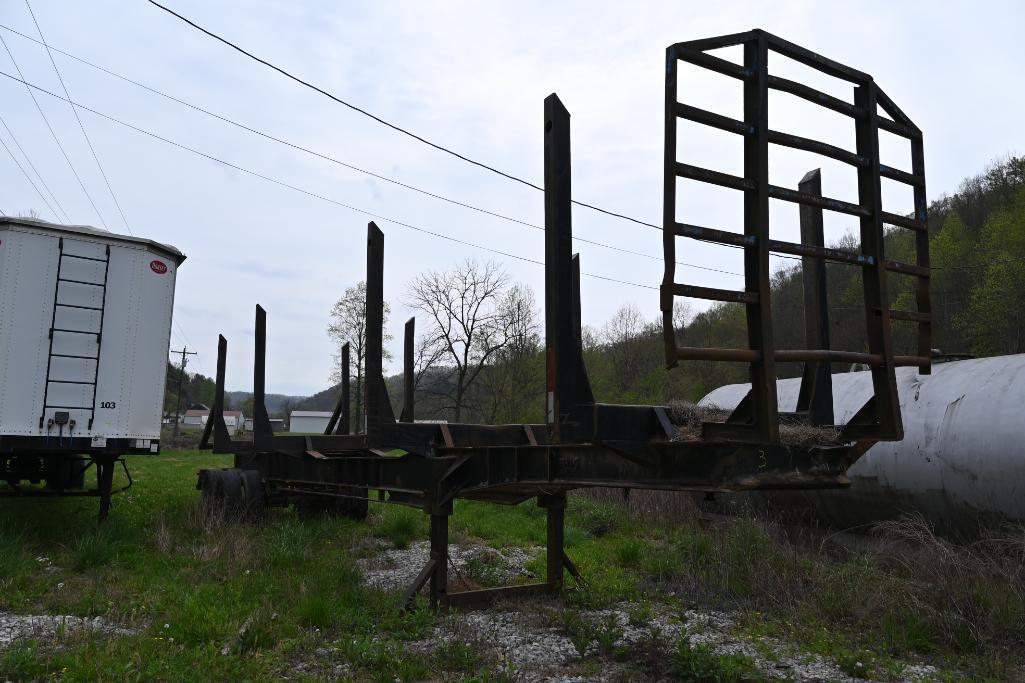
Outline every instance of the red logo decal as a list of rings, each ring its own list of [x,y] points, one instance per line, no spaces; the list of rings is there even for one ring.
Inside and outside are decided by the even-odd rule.
[[[150,267],[152,271],[158,274],[163,274],[167,272],[168,268],[166,264],[159,260],[154,260],[150,262]]]

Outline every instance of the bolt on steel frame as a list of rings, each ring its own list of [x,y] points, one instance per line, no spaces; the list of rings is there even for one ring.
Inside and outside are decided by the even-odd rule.
[[[201,471],[198,484],[206,500],[249,512],[266,505],[308,504],[312,500],[340,502],[336,510],[360,519],[366,515],[368,490],[376,489],[382,502],[418,507],[430,516],[430,558],[402,599],[406,606],[428,585],[431,606],[467,605],[501,598],[559,591],[566,570],[581,583],[582,579],[563,547],[567,490],[589,487],[727,491],[773,488],[819,488],[848,486],[846,471],[884,431],[868,430],[848,442],[826,445],[780,444],[766,418],[775,419],[775,377],[772,363],[756,363],[762,382],[756,409],[763,411],[771,394],[771,409],[744,430],[724,429],[699,439],[680,439],[663,406],[605,405],[594,400],[583,358],[580,328],[579,256],[573,254],[569,113],[554,93],[544,102],[545,234],[546,424],[483,425],[413,423],[413,321],[406,324],[404,363],[405,395],[401,419],[396,421],[383,377],[384,234],[373,222],[367,227],[367,321],[364,434],[349,434],[347,367],[343,367],[342,393],[324,435],[274,435],[265,406],[266,312],[256,307],[254,379],[254,435],[252,441],[231,440],[223,419],[227,340],[219,338],[215,401],[202,445],[234,456],[234,469]],[[516,505],[534,497],[547,514],[547,573],[545,582],[480,590],[448,592],[448,525],[456,497]],[[767,245],[753,219],[749,235],[737,237],[760,247],[750,249],[745,268],[751,288],[765,286],[765,296],[743,293],[755,325],[762,324],[743,360],[781,359],[772,349],[767,309]],[[752,189],[751,217],[760,216],[770,189],[765,180],[764,149],[753,151],[750,177],[728,181]],[[880,405],[896,404],[896,388],[883,380],[876,394]],[[836,254],[820,245],[792,246],[795,253],[821,258]],[[765,34],[758,33],[750,53],[764,65]],[[812,188],[795,193],[803,203],[822,208],[827,200],[815,199]],[[685,55],[731,72],[746,68],[710,62],[689,47]],[[671,358],[700,357],[702,352],[675,349],[666,339]],[[866,224],[868,237],[881,235],[878,211]],[[667,235],[667,278],[671,282],[672,247],[672,230]],[[877,366],[892,373],[892,362],[883,346]],[[809,361],[832,360],[837,352],[811,353]],[[877,240],[862,260],[882,258]],[[342,366],[348,365],[348,348],[342,348]],[[680,293],[675,284],[663,293]]]
[[[705,423],[705,435],[757,442],[778,440],[779,418],[775,380],[777,362],[802,362],[827,369],[830,362],[865,363],[872,371],[874,396],[844,428],[845,439],[901,440],[903,432],[895,382],[895,366],[917,366],[924,375],[931,371],[931,311],[929,297],[929,258],[922,133],[869,76],[758,29],[744,33],[679,43],[668,47],[666,60],[663,234],[665,269],[661,292],[666,362],[671,369],[680,360],[747,362],[753,389],[726,423]],[[771,319],[770,252],[851,264],[862,268],[868,353],[828,349],[828,336],[815,335],[821,345],[804,350],[776,349]],[[678,347],[671,314],[676,296],[743,304],[746,310],[748,349]],[[769,184],[770,144],[820,154],[857,168],[859,200],[857,204],[821,196],[821,187],[794,190]],[[803,210],[815,207],[860,218],[860,254],[828,248],[821,242],[800,244],[770,239],[769,199],[798,203]],[[771,130],[768,125],[769,90],[787,93],[854,119],[857,152],[812,139]],[[675,267],[678,236],[744,249],[745,289],[736,291],[676,283]],[[743,194],[744,234],[678,222],[676,189],[678,177],[730,188]],[[743,137],[745,174],[741,177],[680,162],[677,158],[678,119],[689,120]],[[677,76],[680,60],[742,82],[744,120],[737,120],[685,104],[680,99]],[[774,52],[823,73],[853,84],[853,104],[768,72],[769,56]],[[917,257],[915,265],[885,259],[884,224],[909,229],[915,232]],[[916,311],[889,310],[886,294],[886,272],[917,276]],[[879,139],[880,129],[910,140],[912,165],[911,173],[880,164]],[[912,186],[914,197],[914,216],[908,217],[884,211],[881,199],[881,177]],[[890,320],[915,321],[918,327],[917,356],[894,356],[890,330]],[[707,53],[707,51],[742,45],[743,65]],[[822,307],[806,305],[805,316],[817,316]],[[799,417],[821,424],[823,412]],[[808,382],[820,373],[806,370]]]

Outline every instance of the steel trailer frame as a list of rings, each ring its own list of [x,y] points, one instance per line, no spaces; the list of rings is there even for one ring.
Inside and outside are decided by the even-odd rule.
[[[367,336],[364,434],[349,434],[347,381],[324,435],[275,435],[271,430],[265,404],[266,312],[256,306],[254,381],[254,435],[252,441],[232,440],[223,420],[227,339],[219,336],[215,402],[200,446],[235,455],[232,470],[201,470],[198,483],[205,500],[248,511],[267,505],[309,506],[311,501],[355,517],[366,516],[369,489],[377,490],[383,501],[420,508],[430,516],[430,559],[402,597],[408,606],[427,584],[432,607],[467,605],[503,598],[560,591],[566,571],[583,580],[563,548],[567,490],[598,487],[717,491],[843,487],[849,485],[845,471],[877,440],[893,434],[882,429],[850,430],[845,441],[831,445],[791,445],[778,442],[777,431],[756,420],[769,418],[764,399],[756,399],[754,427],[737,422],[751,417],[752,402],[747,400],[719,430],[706,424],[703,438],[680,440],[664,406],[605,405],[594,400],[583,359],[580,330],[579,257],[573,254],[569,113],[554,93],[544,101],[547,424],[539,425],[414,424],[412,396],[412,321],[406,325],[404,365],[407,392],[400,422],[393,414],[382,374],[383,330],[384,233],[372,222],[367,227]],[[547,513],[547,574],[544,583],[456,592],[448,590],[448,523],[456,497],[516,505],[532,497]],[[766,249],[751,250],[746,265],[750,282],[766,279]],[[831,253],[814,240],[813,224],[799,253],[826,259]],[[876,388],[878,405],[896,404],[896,387],[885,380]],[[758,367],[764,391],[776,392],[771,362]],[[764,55],[768,35],[757,31],[752,38]],[[802,189],[801,202],[822,207],[809,190]],[[829,354],[807,353],[808,363],[831,359]],[[756,168],[753,184],[765,190],[764,173]],[[767,350],[764,327],[762,338],[752,337],[752,344]],[[749,67],[721,66],[718,61],[708,63],[733,73]],[[669,53],[701,59],[675,45]],[[884,346],[881,354],[891,375],[893,365]],[[870,237],[882,229],[875,214]],[[762,316],[767,308],[756,302],[751,310]],[[726,39],[697,42],[710,48]],[[881,263],[880,245],[870,256]],[[876,280],[866,294],[877,295]],[[667,243],[678,233],[667,230]],[[672,260],[667,248],[667,273]]]

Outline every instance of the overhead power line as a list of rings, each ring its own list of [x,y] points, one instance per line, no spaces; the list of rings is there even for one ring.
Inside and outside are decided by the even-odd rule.
[[[544,266],[542,261],[500,250],[461,239],[363,209],[306,189],[219,158],[129,123],[79,103],[68,100],[60,95],[0,70],[0,76],[23,83],[31,89],[36,90],[52,97],[72,104],[80,109],[178,148],[244,173],[314,198],[333,204],[364,215],[441,239],[518,260]],[[590,273],[581,273],[588,277],[657,291],[658,287]]]
[[[48,129],[80,186],[104,227],[106,227],[105,222],[96,205],[71,161],[44,112],[36,99],[35,94],[25,81],[24,76],[14,56],[1,35],[0,36],[0,44],[2,44],[7,52],[15,68],[22,80],[25,84],[29,94]]]
[[[92,142],[82,122],[74,105],[70,106],[91,153],[115,205],[128,232],[133,234],[120,204],[113,190],[106,173],[99,159]],[[31,6],[29,0],[25,0],[28,9],[43,45],[46,49],[47,54],[67,99],[71,102],[71,96],[55,61]]]
[[[0,137],[0,143],[5,149],[26,179],[54,215],[57,219],[57,223],[60,219],[46,198],[41,192],[38,187],[32,179],[4,141]]]
[[[70,218],[58,200],[41,175],[13,132],[9,127],[4,119],[0,116],[0,122],[7,131],[38,179],[62,214],[65,222],[70,223]],[[59,224],[61,221],[61,217],[48,202],[45,197],[41,197],[54,214]]]
[[[28,40],[106,74],[119,79],[154,94],[248,132],[272,141],[352,170],[432,198],[523,226],[542,231],[544,228],[528,221],[506,215],[445,196],[383,175],[346,162],[331,156],[275,136],[179,98],[50,45],[45,44],[0,23],[0,28],[8,31]],[[663,262],[663,257],[637,251],[581,237],[575,236],[573,240],[607,249]],[[687,262],[677,261],[677,265],[742,277],[740,273]]]
[[[440,144],[431,141],[396,124],[390,122],[315,85],[250,52],[221,36],[201,26],[184,16],[154,0],[147,0],[153,5],[177,18],[197,30],[233,49],[251,59],[324,96],[395,131],[463,161],[536,190],[543,191],[543,187],[522,178],[466,156]],[[661,231],[661,226],[577,200],[571,200],[575,204],[608,215]]]

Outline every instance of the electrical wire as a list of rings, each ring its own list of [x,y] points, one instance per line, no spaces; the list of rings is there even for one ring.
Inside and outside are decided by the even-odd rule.
[[[41,192],[38,187],[32,179],[27,173],[24,168],[4,141],[0,137],[0,146],[1,144],[30,184],[57,219],[58,223],[60,220],[53,208],[49,203],[46,198]]]
[[[531,188],[543,192],[544,188],[536,184],[466,156],[390,122],[319,87],[250,52],[221,36],[201,26],[184,16],[154,0],[147,0],[153,5],[177,18],[197,30],[233,49],[251,59],[328,98],[393,130],[449,155],[503,177]],[[661,231],[661,226],[577,200],[570,200],[575,204],[608,215]]]
[[[113,190],[106,173],[99,159],[92,142],[82,122],[74,105],[70,106],[95,162],[126,228],[130,234],[134,235],[130,227],[120,204]],[[71,102],[71,97],[63,78],[58,68],[31,6],[28,0],[24,0],[43,45],[46,49],[47,54],[67,99]]]
[[[154,94],[248,132],[272,141],[352,170],[432,198],[497,218],[544,232],[544,227],[526,221],[451,198],[380,174],[343,161],[331,156],[283,139],[181,99],[55,47],[41,42],[0,23],[0,28],[88,66]],[[581,237],[574,235],[574,241],[588,244],[657,261],[664,262],[664,257],[636,251]],[[741,273],[685,262],[677,261],[675,265],[742,277]]]
[[[17,138],[9,127],[4,119],[0,116],[0,122],[11,137],[15,144],[21,152],[26,161],[35,173],[38,179],[45,189],[64,217],[65,222],[70,223],[70,218],[35,166],[31,159],[27,154]],[[54,214],[58,223],[62,222],[60,216],[43,196],[43,200]]]
[[[230,168],[300,193],[347,209],[358,213],[431,236],[510,258],[543,266],[542,261],[496,249],[458,238],[356,207],[320,194],[219,158],[129,123],[76,102],[72,102],[57,94],[0,70],[0,76],[23,83],[28,87],[60,100],[71,103],[81,109],[117,124]],[[587,277],[658,291],[658,287],[590,273],[581,273]]]
[[[106,224],[96,205],[67,154],[64,148],[37,100],[31,88],[25,83],[31,98],[35,104],[38,111],[71,170],[91,205],[105,228]],[[14,56],[1,35],[0,36],[0,42],[7,52],[17,72],[24,82],[24,76]]]

